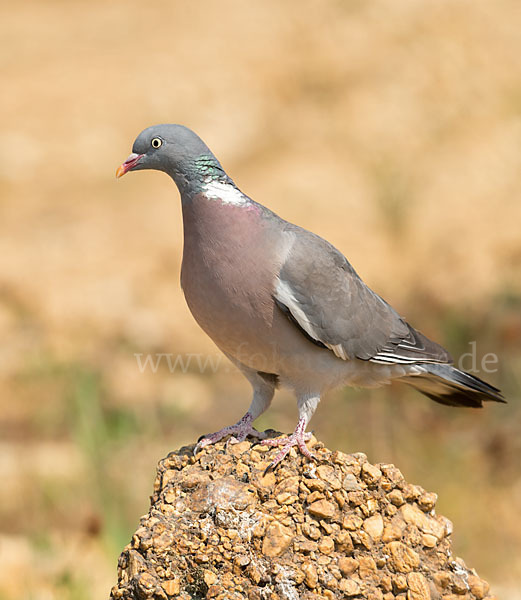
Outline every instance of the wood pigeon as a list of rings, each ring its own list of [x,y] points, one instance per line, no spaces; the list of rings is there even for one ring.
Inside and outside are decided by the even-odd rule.
[[[306,429],[323,393],[340,385],[375,387],[399,380],[412,386],[436,402],[450,406],[481,407],[483,401],[505,402],[501,392],[475,376],[455,368],[447,351],[412,327],[386,302],[366,286],[342,253],[321,237],[285,220],[241,192],[203,141],[191,130],[181,125],[163,124],[144,129],[134,142],[132,153],[115,173],[119,177],[130,171],[153,169],[165,172],[175,181],[181,196],[184,230],[184,243],[181,283],[187,303],[196,321],[228,358],[241,370],[253,387],[253,398],[247,412],[237,423],[201,438],[197,450],[231,435],[233,441],[243,441],[248,434],[263,439],[263,443],[281,447],[271,465],[279,463],[294,445],[307,457],[314,457],[305,444],[310,436]],[[251,425],[269,406],[278,385],[289,387],[296,394],[299,417],[295,432],[288,437],[268,439]]]

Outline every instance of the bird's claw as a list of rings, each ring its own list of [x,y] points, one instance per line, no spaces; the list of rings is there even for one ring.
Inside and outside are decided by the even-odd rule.
[[[307,458],[311,460],[317,459],[316,458],[315,454],[308,449],[306,442],[310,440],[312,436],[312,433],[306,433],[299,422],[294,433],[290,436],[263,440],[260,444],[270,446],[282,446],[281,450],[276,455],[273,460],[267,468],[265,473],[272,469],[280,463],[290,451],[292,447],[297,446],[301,453]]]
[[[247,413],[242,419],[235,424],[224,428],[216,432],[204,436],[199,440],[194,449],[194,455],[196,454],[205,447],[216,443],[229,435],[230,437],[227,442],[227,444],[235,444],[244,441],[248,435],[261,440],[266,437],[266,433],[257,431],[251,424],[253,420],[251,413]]]

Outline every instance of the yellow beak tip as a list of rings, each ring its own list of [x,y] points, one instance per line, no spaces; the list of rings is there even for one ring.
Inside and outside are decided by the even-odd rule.
[[[116,173],[116,178],[118,178],[122,177],[125,173],[126,172],[124,167],[122,166],[124,165],[121,165],[117,168]]]

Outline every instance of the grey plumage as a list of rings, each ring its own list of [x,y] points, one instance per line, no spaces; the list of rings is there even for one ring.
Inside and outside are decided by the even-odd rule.
[[[288,230],[295,230],[296,240],[287,261],[283,265],[278,277],[281,284],[275,296],[278,302],[286,307],[293,318],[310,337],[322,343],[341,358],[369,360],[390,364],[394,362],[450,362],[450,357],[444,349],[410,327],[396,312],[393,308],[364,284],[346,258],[333,246],[318,236],[288,223]]]
[[[406,379],[405,382],[414,387],[436,402],[449,406],[482,407],[483,401],[490,401],[505,402],[500,390],[475,376],[460,370],[448,364],[428,364],[423,366],[424,373],[416,377]]]
[[[294,444],[308,456],[306,427],[323,392],[342,384],[375,387],[397,380],[408,383],[435,401],[452,406],[481,406],[483,401],[504,401],[499,390],[473,376],[451,366],[452,359],[446,350],[414,329],[388,304],[366,286],[344,256],[330,244],[318,236],[286,221],[240,192],[202,140],[187,128],[177,125],[159,125],[144,130],[135,141],[132,154],[118,170],[118,177],[131,170],[152,169],[163,171],[172,177],[180,190],[183,210],[184,238],[182,285],[188,305],[197,322],[250,381],[254,392],[250,409],[238,423],[206,437],[199,445],[211,444],[229,433],[242,440],[249,434],[263,436],[252,428],[252,423],[269,405],[278,384],[290,387],[297,394],[299,421],[293,436],[282,440],[264,442],[284,445],[273,462],[278,463]]]

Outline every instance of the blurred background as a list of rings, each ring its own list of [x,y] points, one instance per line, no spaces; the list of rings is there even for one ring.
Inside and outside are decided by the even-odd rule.
[[[433,403],[403,385],[375,391],[340,390],[324,399],[311,424],[318,438],[333,449],[365,452],[372,462],[394,462],[409,480],[439,494],[438,511],[455,522],[454,549],[506,600],[521,598],[521,409],[521,5],[516,0],[364,1],[357,0],[244,3],[238,0],[179,2],[20,0],[1,7],[0,200],[0,599],[90,599],[106,597],[116,580],[117,557],[148,507],[157,461],[171,451],[239,418],[249,404],[250,388],[198,328],[185,305],[179,283],[182,237],[180,202],[173,182],[158,172],[133,173],[116,182],[114,169],[126,158],[139,131],[152,124],[178,121],[196,130],[211,147],[240,188],[284,217],[323,235],[345,253],[365,281],[420,330],[448,347],[455,357],[505,392],[509,405],[488,405],[482,410],[449,409]],[[297,408],[290,394],[281,392],[258,426],[293,431]],[[135,354],[196,356],[171,370],[164,359],[157,369],[140,369]]]

